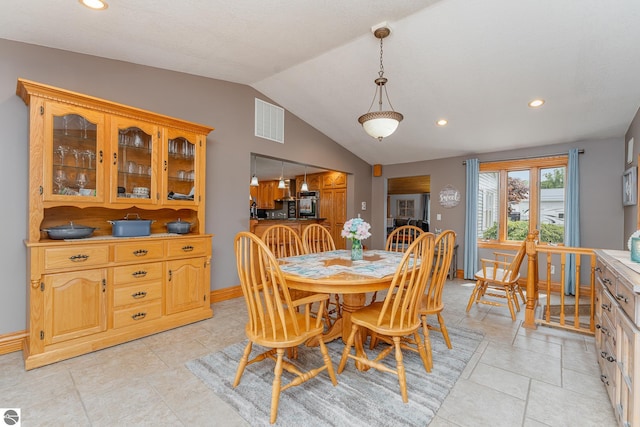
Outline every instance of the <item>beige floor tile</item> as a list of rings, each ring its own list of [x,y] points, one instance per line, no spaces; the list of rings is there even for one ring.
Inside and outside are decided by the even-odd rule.
[[[528,393],[530,378],[525,376],[521,375],[499,368],[482,363],[478,363],[469,380],[507,394],[522,400],[526,400]]]
[[[532,352],[511,346],[506,346],[501,343],[491,343],[484,352],[480,362],[518,374],[559,386],[561,385],[561,359],[548,356],[542,356],[538,353]]]
[[[438,417],[463,427],[511,427],[521,425],[524,418],[525,401],[468,380],[459,380],[437,413]]]
[[[603,407],[601,398],[593,398],[559,387],[538,381],[532,380],[526,415],[530,419],[552,426],[581,427],[587,426],[612,427],[617,425],[612,407]]]

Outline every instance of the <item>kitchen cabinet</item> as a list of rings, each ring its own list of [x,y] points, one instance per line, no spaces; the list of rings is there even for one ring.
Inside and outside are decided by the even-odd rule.
[[[213,316],[209,301],[209,284],[212,235],[205,234],[205,181],[206,138],[212,128],[53,87],[19,79],[16,92],[29,107],[29,225],[26,243],[28,254],[28,336],[24,345],[25,369],[31,369]],[[124,218],[129,213],[151,221],[150,235],[142,237],[113,237],[107,221]],[[71,222],[96,228],[93,237],[70,240],[51,240],[43,229]],[[166,223],[179,219],[192,223],[189,235],[167,234]]]
[[[335,189],[325,189],[321,190],[320,201],[320,216],[326,219],[323,224],[330,232],[335,243],[337,249],[342,249],[346,248],[346,241],[341,235],[344,224],[346,221],[346,214],[347,192],[346,188],[337,188]]]
[[[322,189],[346,188],[346,174],[341,172],[332,171],[322,174]]]
[[[597,284],[596,305],[596,349],[601,372],[601,380],[605,385],[620,426],[633,426],[640,425],[640,275],[636,266],[629,262],[630,253],[625,251],[597,250],[596,273]]]
[[[261,181],[258,188],[257,209],[275,209],[275,190],[277,186],[277,181]]]

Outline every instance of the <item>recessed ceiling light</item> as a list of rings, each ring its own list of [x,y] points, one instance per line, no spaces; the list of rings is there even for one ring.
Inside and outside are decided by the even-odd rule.
[[[542,99],[534,99],[528,103],[529,107],[533,108],[537,108],[543,105],[546,102]]]
[[[101,0],[79,0],[80,3],[89,8],[95,10],[104,10],[104,9],[108,8],[108,4],[105,2]]]
[[[441,119],[437,120],[436,124],[439,126],[446,126],[448,123],[449,122],[445,119]]]

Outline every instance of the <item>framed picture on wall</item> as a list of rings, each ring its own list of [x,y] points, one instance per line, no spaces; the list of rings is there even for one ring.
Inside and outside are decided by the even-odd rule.
[[[626,170],[623,175],[623,206],[629,206],[637,204],[637,176],[636,167],[631,167]]]

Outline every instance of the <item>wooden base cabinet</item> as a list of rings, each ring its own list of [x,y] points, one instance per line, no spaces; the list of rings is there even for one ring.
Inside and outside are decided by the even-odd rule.
[[[28,337],[24,345],[25,369],[31,369],[211,317],[212,313],[209,298],[212,235],[204,233],[206,136],[213,128],[29,81],[18,79],[17,93],[29,107],[29,195],[29,227],[26,241],[28,272]],[[132,216],[151,221],[148,237],[113,237],[109,222]],[[52,240],[44,230],[58,226],[70,226],[70,222],[94,228],[93,236],[84,239]],[[191,223],[190,233],[182,235],[168,233],[165,224],[179,219]]]
[[[596,349],[601,372],[601,379],[606,388],[620,426],[640,426],[640,274],[625,265],[630,260],[630,253],[624,251],[596,250],[597,260],[596,274],[597,278],[596,313]]]

